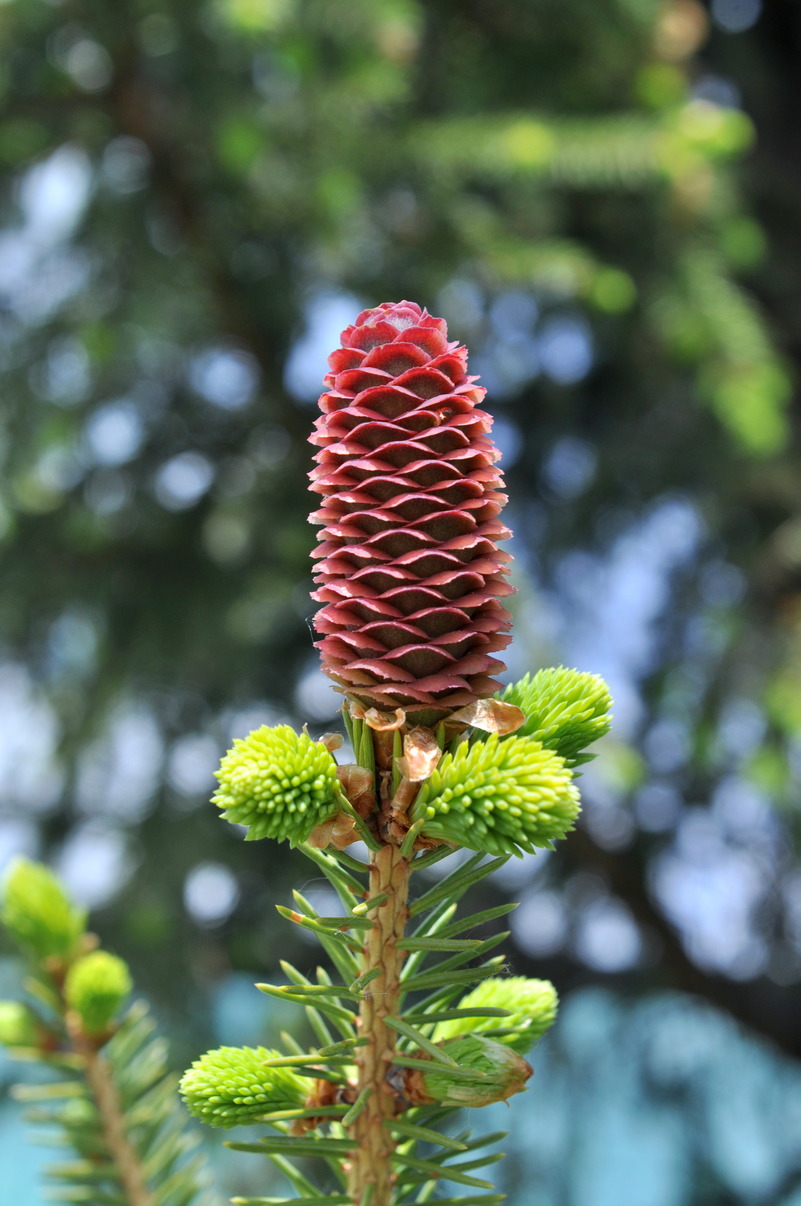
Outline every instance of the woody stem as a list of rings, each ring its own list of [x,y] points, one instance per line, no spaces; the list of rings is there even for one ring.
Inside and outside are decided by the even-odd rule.
[[[371,1090],[366,1105],[348,1130],[355,1144],[348,1175],[348,1190],[353,1206],[391,1206],[394,1180],[391,1160],[397,1143],[385,1123],[395,1116],[395,1097],[386,1077],[396,1053],[396,1034],[386,1023],[386,1019],[398,1013],[400,994],[400,976],[405,955],[398,949],[408,918],[407,900],[411,865],[394,845],[387,845],[374,855],[370,869],[369,897],[387,895],[387,900],[371,912],[373,924],[366,937],[362,953],[362,973],[377,969],[379,974],[365,990],[361,1003],[359,1025],[360,1033],[369,1042],[358,1050],[358,1093]]]
[[[96,1048],[93,1042],[83,1035],[79,1027],[71,1026],[70,1031],[74,1050],[83,1057],[85,1077],[94,1099],[109,1156],[116,1166],[127,1206],[154,1206],[154,1199],[147,1187],[141,1161],[130,1140],[119,1096],[108,1061]]]

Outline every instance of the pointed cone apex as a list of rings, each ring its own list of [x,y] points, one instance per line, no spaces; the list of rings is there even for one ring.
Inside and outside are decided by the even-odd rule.
[[[445,754],[429,779],[425,781],[409,814],[412,822],[425,819],[422,834],[500,857],[547,847],[572,829],[579,810],[579,795],[563,759],[534,739],[513,735],[502,741],[494,734],[471,745],[463,741],[453,754]]]
[[[307,1082],[286,1067],[266,1068],[264,1062],[280,1057],[280,1052],[264,1048],[237,1048],[223,1047],[208,1052],[194,1062],[181,1080],[180,1091],[188,1109],[194,1116],[211,1125],[225,1128],[250,1123],[267,1113],[297,1109],[303,1106],[307,1091]]]
[[[460,1071],[470,1070],[476,1073],[476,1080],[472,1081],[453,1076],[445,1064],[432,1062],[430,1071],[416,1073],[415,1087],[422,1098],[450,1106],[470,1108],[479,1107],[501,1101],[525,1089],[527,1081],[532,1073],[532,1068],[520,1055],[508,1046],[479,1035],[464,1035],[449,1040],[439,1045],[445,1053],[456,1061]]]
[[[484,1019],[477,1017],[452,1019],[438,1024],[434,1034],[435,1041],[441,1041],[463,1034],[483,1033],[523,1055],[539,1040],[555,1021],[558,1007],[557,992],[549,981],[518,976],[486,979],[459,1001],[459,1008],[473,1010],[485,1008],[504,1009],[510,1013],[508,1017],[491,1016]]]
[[[248,826],[247,841],[268,837],[278,840],[289,840],[292,845],[305,841],[316,827],[335,817],[343,804],[336,763],[325,744],[313,740],[306,733],[298,734],[288,725],[273,727],[264,726],[243,739],[237,739],[232,749],[224,757],[218,772],[219,788],[212,799],[228,821]]]
[[[366,310],[342,333],[342,346],[331,355],[313,443],[319,446],[311,488],[323,496],[322,506],[310,518],[321,525],[315,597],[323,606],[315,618],[323,669],[349,698],[385,712],[404,707],[413,723],[431,724],[454,710],[494,693],[502,664],[494,655],[509,643],[510,616],[499,600],[512,591],[506,580],[509,557],[497,545],[510,534],[498,517],[506,499],[495,446],[490,439],[491,417],[478,407],[485,393],[467,373],[467,349],[447,340],[446,323],[407,301]]]

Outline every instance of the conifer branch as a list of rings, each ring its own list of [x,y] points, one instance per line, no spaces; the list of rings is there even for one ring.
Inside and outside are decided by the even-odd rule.
[[[142,1002],[133,1005],[119,1022],[116,1017],[132,986],[125,962],[98,948],[96,936],[85,933],[86,914],[76,908],[55,876],[44,866],[19,859],[6,877],[1,921],[27,958],[31,973],[24,983],[31,1002],[0,1002],[0,1041],[9,1047],[11,1055],[62,1075],[59,1081],[16,1086],[12,1095],[28,1105],[29,1121],[60,1128],[76,1159],[48,1167],[48,1175],[63,1186],[60,1191],[66,1200],[118,1202],[123,1206],[198,1206],[206,1200],[204,1163],[193,1152],[198,1140],[186,1126],[175,1099],[175,1079],[167,1069],[163,1042],[151,1040],[154,1027]]]
[[[461,897],[519,852],[548,848],[572,828],[580,806],[573,769],[587,759],[584,749],[608,730],[609,695],[601,679],[562,668],[528,677],[494,698],[496,653],[508,644],[507,561],[496,544],[510,534],[498,518],[505,497],[479,389],[466,373],[466,351],[447,341],[444,323],[407,302],[361,314],[334,355],[316,438],[320,448],[314,486],[323,496],[317,623],[324,669],[346,696],[344,712],[357,763],[340,767],[333,756],[342,740],[267,725],[236,741],[221,763],[213,803],[252,840],[284,840],[306,853],[336,890],[342,909],[322,916],[300,892],[278,913],[317,938],[337,971],[306,973],[281,959],[284,983],[258,983],[257,990],[303,1010],[319,1045],[307,1052],[292,1035],[282,1035],[283,1049],[223,1047],[201,1055],[183,1077],[180,1090],[191,1113],[221,1129],[260,1122],[271,1130],[259,1140],[227,1144],[275,1161],[305,1202],[333,1206],[344,1194],[327,1195],[286,1161],[316,1157],[354,1206],[412,1206],[427,1201],[442,1179],[479,1191],[494,1187],[475,1173],[501,1157],[481,1141],[440,1131],[452,1111],[506,1100],[524,1089],[533,1069],[523,1056],[555,1019],[556,993],[548,983],[503,975],[505,956],[489,954],[509,935],[459,936],[508,912],[506,906],[456,918]],[[28,1091],[31,1102],[94,1102],[92,1118],[70,1132],[80,1155],[103,1151],[103,1168],[84,1161],[60,1172],[64,1179],[105,1177],[124,1206],[189,1206],[197,1189],[183,1140],[162,1107],[170,1086],[135,1013],[118,1028],[114,1018],[131,985],[126,966],[112,955],[91,949],[84,922],[47,871],[35,870],[10,885],[4,920],[38,962],[37,999],[59,1022],[43,1039],[33,1019],[6,1013],[6,1022],[40,1057],[56,1055],[73,1080]],[[429,871],[454,848],[473,853],[410,902],[411,875]],[[361,838],[369,856],[367,868],[344,849]],[[455,1153],[477,1156],[451,1164]]]
[[[82,1033],[79,1027],[70,1027],[74,1050],[82,1058],[86,1080],[97,1107],[102,1134],[112,1160],[116,1166],[125,1195],[126,1206],[155,1206],[156,1200],[147,1188],[142,1164],[139,1155],[129,1139],[125,1116],[117,1089],[108,1062],[89,1039]]]

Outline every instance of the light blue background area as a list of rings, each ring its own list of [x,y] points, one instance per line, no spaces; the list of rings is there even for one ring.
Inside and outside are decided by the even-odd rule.
[[[480,1174],[509,1193],[509,1206],[767,1206],[801,1206],[801,1071],[766,1043],[742,1031],[730,1019],[691,998],[673,994],[627,1002],[606,989],[586,989],[565,1000],[556,1029],[531,1056],[536,1072],[526,1093],[485,1111],[471,1111],[449,1126],[454,1133],[466,1125],[481,1133],[509,1130],[508,1138],[497,1146],[508,1158]],[[41,1168],[52,1153],[31,1146],[16,1103],[0,1106],[0,1206],[39,1206],[43,1202]],[[223,1201],[233,1194],[282,1194],[283,1185],[262,1157],[225,1151],[221,1144],[235,1134],[207,1132],[208,1147]],[[227,1032],[234,1018],[249,1031],[248,1042],[264,1041],[263,1000],[237,974],[221,988],[215,1009],[219,1030]],[[260,1133],[257,1127],[235,1133],[241,1140]],[[440,1196],[450,1196],[451,1187],[445,1184]],[[471,1191],[454,1186],[453,1196]]]

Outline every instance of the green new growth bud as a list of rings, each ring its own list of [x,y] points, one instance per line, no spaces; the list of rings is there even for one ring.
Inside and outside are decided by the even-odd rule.
[[[104,951],[95,951],[81,958],[70,967],[65,981],[64,992],[67,1003],[80,1017],[83,1031],[90,1035],[100,1034],[106,1030],[133,986],[128,968],[123,960]]]
[[[459,1002],[459,1008],[470,1009],[492,1008],[509,1010],[509,1017],[467,1018],[452,1019],[438,1024],[434,1034],[435,1041],[442,1041],[461,1034],[484,1033],[523,1055],[536,1043],[555,1021],[558,1005],[557,992],[549,981],[522,977],[490,978],[483,981]],[[508,1030],[514,1033],[494,1033]]]
[[[86,913],[74,905],[53,873],[44,865],[20,858],[13,862],[6,878],[3,905],[0,919],[15,940],[40,958],[57,957],[68,959],[74,954],[76,946],[85,929]]]
[[[568,766],[574,766],[589,760],[591,756],[581,756],[580,751],[607,733],[611,723],[609,712],[612,702],[607,685],[600,676],[562,667],[541,670],[507,687],[500,698],[519,707],[527,716],[517,735],[531,736],[564,758]]]
[[[288,840],[294,846],[306,840],[317,826],[335,816],[343,802],[335,760],[323,743],[314,741],[306,733],[298,734],[289,726],[282,725],[274,728],[263,726],[244,739],[237,739],[232,749],[224,757],[217,775],[220,785],[212,799],[227,821],[249,826],[246,841],[268,837],[278,840]]]
[[[309,1083],[286,1067],[265,1068],[265,1062],[280,1057],[280,1052],[263,1048],[237,1048],[224,1047],[208,1052],[194,1062],[182,1079],[179,1089],[189,1111],[196,1117],[213,1126],[226,1128],[252,1122],[267,1113],[297,1109],[305,1104]]]
[[[472,1070],[478,1074],[475,1082],[454,1077],[445,1064],[432,1061],[431,1069],[419,1073],[419,1083],[423,1096],[445,1105],[466,1108],[488,1105],[503,1100],[524,1089],[532,1071],[531,1066],[516,1052],[508,1046],[480,1035],[459,1036],[441,1044],[443,1051],[456,1061],[461,1070]]]
[[[35,1046],[38,1040],[36,1022],[27,1007],[21,1003],[13,1001],[0,1001],[0,1043],[7,1046],[16,1047],[28,1047]]]
[[[563,759],[534,739],[515,735],[502,740],[494,733],[484,741],[460,744],[454,754],[447,753],[423,786],[410,812],[412,822],[425,818],[422,834],[479,851],[501,856],[548,847],[572,829],[580,808],[578,793]]]

